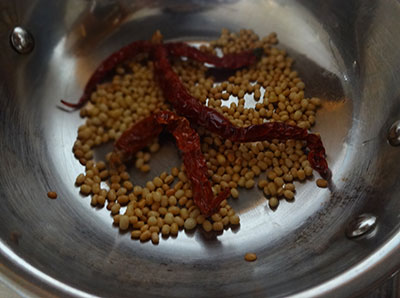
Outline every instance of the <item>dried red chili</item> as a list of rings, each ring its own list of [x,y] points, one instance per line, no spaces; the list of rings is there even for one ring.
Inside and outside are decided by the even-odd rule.
[[[306,139],[307,145],[310,150],[308,154],[308,159],[312,167],[313,168],[320,173],[321,177],[327,180],[330,180],[332,174],[328,166],[327,162],[325,158],[326,152],[325,154],[325,149],[321,140],[320,136],[313,134],[308,134]]]
[[[112,54],[101,63],[93,73],[85,87],[83,94],[77,103],[71,103],[61,99],[62,104],[72,108],[80,108],[90,99],[90,95],[95,89],[97,84],[101,82],[107,74],[109,74],[117,65],[130,58],[132,58],[141,53],[150,53],[155,44],[150,41],[135,41],[120,49]],[[239,53],[229,54],[222,57],[218,57],[211,54],[202,52],[199,50],[184,43],[180,42],[163,45],[170,55],[181,57],[183,56],[200,62],[213,64],[214,66],[222,68],[234,69],[239,68],[253,64],[262,53],[263,49],[259,48],[251,51],[246,51]]]
[[[128,155],[132,155],[140,150],[150,143],[155,138],[160,134],[163,128],[161,124],[154,120],[154,115],[151,116],[147,117],[133,125],[130,129],[126,130],[115,143],[115,148],[122,151]]]
[[[196,204],[204,215],[209,216],[218,210],[220,203],[230,195],[230,190],[226,189],[219,193],[215,199],[212,191],[211,184],[208,178],[208,170],[205,158],[201,151],[200,142],[200,138],[196,131],[191,127],[189,122],[186,118],[181,117],[170,111],[162,111],[154,114],[133,125],[133,126],[122,134],[115,144],[115,148],[131,155],[143,148],[155,137],[162,131],[163,125],[174,136],[178,147],[182,153],[183,161],[186,173],[191,182],[193,193],[193,199]]]
[[[85,87],[83,94],[77,103],[72,103],[62,100],[60,101],[66,106],[74,108],[79,108],[83,106],[89,99],[91,94],[94,90],[99,82],[104,79],[105,76],[119,64],[126,60],[135,56],[141,53],[148,52],[151,50],[152,44],[150,41],[135,41],[124,47],[112,54],[101,63],[93,73]]]
[[[203,127],[210,131],[219,135],[223,138],[236,142],[249,142],[278,139],[283,140],[291,139],[306,140],[310,150],[308,157],[312,167],[320,173],[322,177],[329,178],[330,172],[325,157],[325,150],[320,139],[316,135],[308,134],[307,130],[296,126],[290,125],[280,122],[269,122],[258,125],[251,125],[247,127],[237,127],[221,114],[215,110],[202,105],[197,99],[190,95],[180,80],[178,76],[173,70],[168,59],[168,53],[166,48],[161,45],[157,45],[153,48],[154,66],[154,70],[158,77],[159,82],[165,98],[173,105],[178,114],[186,117],[193,123]]]

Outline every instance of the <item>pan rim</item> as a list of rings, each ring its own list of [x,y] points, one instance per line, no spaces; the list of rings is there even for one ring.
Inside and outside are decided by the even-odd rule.
[[[377,249],[361,261],[338,275],[318,285],[290,295],[286,297],[298,298],[303,297],[326,297],[351,296],[358,293],[362,293],[375,286],[377,282],[386,278],[398,270],[400,263],[400,233],[396,232],[391,238],[387,240]],[[59,294],[67,295],[71,297],[98,297],[98,296],[82,291],[57,280],[36,268],[20,257],[10,248],[0,240],[0,259],[2,266],[0,266],[0,279],[8,286],[18,293],[24,296],[32,297],[32,295],[45,296],[51,296]],[[251,295],[250,291],[247,295]]]

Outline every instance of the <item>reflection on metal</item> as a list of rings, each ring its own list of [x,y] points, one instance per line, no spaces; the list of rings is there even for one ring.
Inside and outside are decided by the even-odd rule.
[[[352,238],[354,238],[362,236],[367,234],[374,230],[376,226],[377,222],[377,217],[371,214],[362,214],[352,221],[351,221],[347,227],[346,232],[347,237]]]
[[[12,31],[11,35],[10,36],[10,42],[12,46],[15,51],[21,54],[27,54],[31,52],[33,50],[34,46],[34,40],[30,32],[25,29],[21,27],[15,27]]]
[[[388,137],[387,137],[390,144],[390,145],[395,146],[400,146],[400,120],[394,123],[389,130]]]

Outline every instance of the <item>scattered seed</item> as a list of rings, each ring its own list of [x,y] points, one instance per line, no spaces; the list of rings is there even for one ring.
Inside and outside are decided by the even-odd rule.
[[[252,262],[256,260],[257,258],[256,254],[254,253],[246,253],[244,257],[245,260],[249,262]]]
[[[57,197],[57,193],[53,191],[49,191],[47,194],[48,198],[52,199],[56,199]]]
[[[322,188],[326,188],[328,185],[328,181],[324,179],[317,179],[316,183],[318,187]]]

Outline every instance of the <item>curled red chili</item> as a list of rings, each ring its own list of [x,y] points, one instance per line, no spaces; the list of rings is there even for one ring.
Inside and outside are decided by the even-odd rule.
[[[253,64],[262,53],[262,49],[260,48],[235,54],[230,54],[220,57],[207,53],[201,51],[184,43],[181,42],[177,43],[171,43],[163,46],[170,55],[181,57],[185,57],[204,63],[208,63],[220,68],[236,69]],[[71,103],[61,99],[61,103],[72,108],[81,108],[90,98],[91,93],[95,90],[97,84],[99,84],[117,65],[130,58],[132,58],[141,53],[149,53],[156,44],[150,41],[135,41],[120,49],[108,57],[99,65],[90,78],[81,97],[77,103]]]
[[[269,122],[258,125],[251,125],[247,127],[238,127],[233,124],[225,117],[214,109],[202,105],[197,99],[190,95],[180,80],[178,76],[173,70],[168,59],[168,53],[166,47],[161,44],[153,47],[154,65],[154,70],[157,77],[165,98],[173,105],[177,113],[188,118],[193,123],[203,127],[212,132],[217,134],[223,138],[236,142],[248,142],[278,139],[283,140],[292,139],[305,140],[310,150],[308,157],[312,167],[319,172],[321,176],[327,179],[330,178],[330,172],[325,157],[325,150],[319,137],[308,133],[306,129],[280,122]]]
[[[189,122],[186,118],[181,117],[170,111],[160,111],[136,123],[129,129],[124,132],[115,144],[115,148],[131,155],[148,145],[150,141],[160,133],[164,126],[174,137],[178,147],[182,153],[183,161],[186,173],[191,182],[193,194],[193,200],[203,214],[209,216],[218,210],[220,203],[230,195],[230,189],[226,189],[219,193],[217,197],[214,197],[210,182],[208,178],[208,170],[205,158],[201,151],[200,142],[200,138],[196,131],[191,127]]]
[[[148,52],[151,50],[152,44],[150,41],[135,41],[124,47],[112,54],[108,57],[99,65],[90,78],[85,87],[83,94],[77,103],[72,103],[62,100],[60,101],[66,106],[74,108],[79,108],[83,106],[90,98],[91,93],[95,90],[97,84],[99,84],[109,72],[115,68],[116,66],[129,58],[131,58],[141,53]]]
[[[115,144],[115,148],[122,151],[130,156],[137,152],[145,147],[160,134],[163,128],[155,119],[154,114],[136,123],[129,129],[125,130]]]

